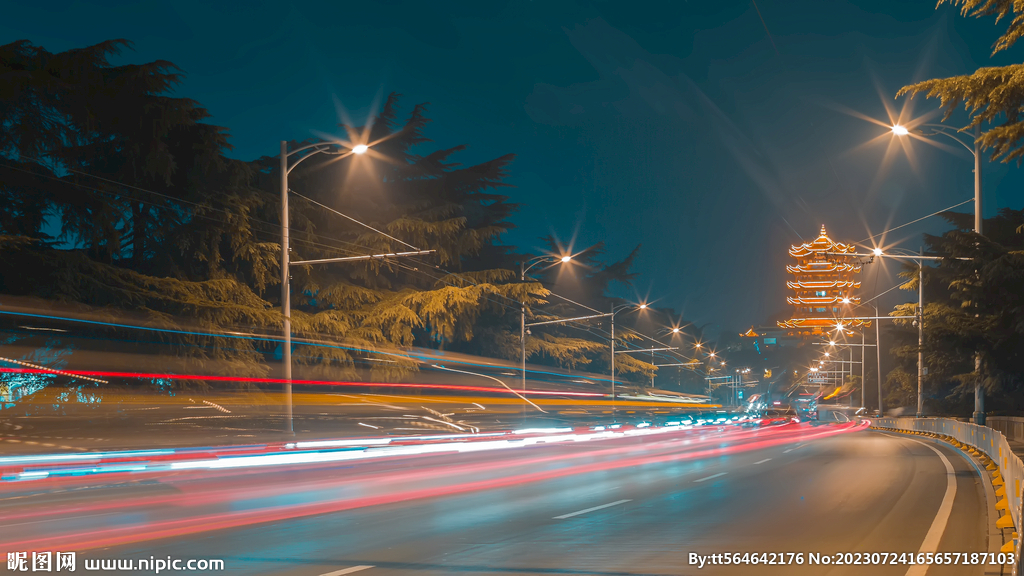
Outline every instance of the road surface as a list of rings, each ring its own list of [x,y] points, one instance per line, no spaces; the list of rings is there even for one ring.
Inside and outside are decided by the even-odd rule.
[[[8,488],[3,503],[2,542],[60,550],[60,544],[101,547],[79,551],[79,565],[88,559],[223,559],[227,573],[309,575],[358,573],[365,576],[475,574],[664,575],[697,574],[908,574],[908,566],[691,566],[689,553],[752,552],[919,552],[948,493],[950,477],[956,489],[947,521],[938,526],[938,551],[986,552],[987,509],[981,480],[958,452],[937,442],[867,430],[833,433],[839,426],[799,424],[759,432],[699,430],[678,434],[473,453],[432,455],[363,463],[231,473],[203,471],[119,483],[94,481],[86,487]],[[182,518],[229,519],[256,510],[275,510],[276,517],[215,530],[183,528]],[[983,567],[932,566],[926,574],[984,574]],[[322,506],[296,514],[280,513],[307,505]],[[145,534],[153,527],[163,530],[164,539]],[[954,468],[951,477],[933,446]],[[362,502],[346,509],[336,503],[346,500]]]

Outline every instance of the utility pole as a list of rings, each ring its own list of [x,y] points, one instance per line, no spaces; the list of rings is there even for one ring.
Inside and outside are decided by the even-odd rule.
[[[861,334],[862,338],[861,347],[861,362],[862,370],[861,393],[861,409],[865,408],[866,377],[865,350],[865,331],[862,326]]]
[[[923,417],[923,376],[924,372],[923,357],[923,324],[924,320],[923,297],[923,259],[918,261],[919,267],[919,285],[918,316],[917,320],[918,328],[918,373],[917,382],[918,386],[917,395],[917,408],[916,417],[919,418]],[[923,247],[920,252],[923,257]]]
[[[983,234],[982,174],[981,170],[980,135],[980,124],[975,127],[975,141],[974,146],[975,168],[975,232],[979,236]],[[981,354],[976,352],[975,357],[975,402],[974,423],[984,426],[986,419],[984,404],[984,391],[982,387],[981,368]]]
[[[874,308],[875,313],[876,337],[877,377],[878,397],[878,402],[879,416],[884,416],[883,394],[882,389],[881,366],[880,326],[878,309],[876,304]]]

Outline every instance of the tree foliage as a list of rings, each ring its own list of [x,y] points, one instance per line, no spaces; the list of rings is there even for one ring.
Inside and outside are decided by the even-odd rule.
[[[925,267],[924,354],[928,372],[924,382],[928,394],[941,401],[953,402],[972,393],[978,379],[989,393],[1007,397],[1019,394],[1024,382],[1024,236],[1015,231],[1024,221],[1024,210],[1002,209],[996,217],[984,220],[984,237],[972,232],[973,218],[968,214],[946,213],[945,218],[956,227],[941,236],[925,236],[926,244],[933,253],[947,256],[935,267]],[[892,386],[910,389],[909,379],[913,373],[912,393],[916,396],[917,331],[911,320],[917,313],[917,302],[897,306],[892,315],[908,317],[897,322],[893,333],[899,344],[893,351],[901,365],[889,377]],[[901,273],[909,280],[901,288],[917,292],[918,288],[918,269],[915,264]],[[980,372],[975,372],[975,356],[980,358]]]
[[[217,330],[240,327],[272,333],[281,327],[279,157],[233,160],[227,130],[209,123],[209,114],[197,101],[172,95],[183,73],[169,61],[118,65],[112,61],[132,46],[126,40],[113,40],[56,54],[23,40],[0,47],[0,212],[0,267],[19,272],[0,277],[0,292],[141,313],[152,325]],[[295,266],[291,271],[292,316],[298,377],[345,377],[370,360],[374,379],[394,378],[416,365],[394,351],[414,345],[451,348],[518,359],[520,309],[524,303],[531,319],[580,314],[576,305],[552,298],[547,286],[559,285],[550,269],[522,282],[514,268],[525,257],[501,241],[519,207],[507,196],[512,153],[464,166],[465,145],[439,149],[430,143],[428,106],[420,103],[402,111],[400,95],[392,94],[365,126],[338,126],[352,138],[371,145],[367,155],[310,155],[289,173],[291,261],[431,249],[430,256]],[[565,367],[604,370],[610,363],[606,329],[598,322],[577,326],[555,325],[537,330],[526,342],[529,357]],[[172,337],[179,353],[198,362],[219,362],[235,374],[266,375],[279,352],[272,344],[185,335]],[[614,283],[630,286],[637,249],[622,260],[606,263],[603,244],[575,256],[579,282],[570,299],[604,310],[613,302],[609,292]],[[624,355],[617,359],[617,373],[649,378],[655,366]],[[638,336],[624,329],[616,335],[622,346]],[[288,149],[333,139],[290,142]]]
[[[1007,66],[981,68],[971,74],[928,80],[903,87],[896,96],[924,94],[928,98],[938,98],[945,113],[944,120],[949,118],[962,104],[972,120],[964,130],[987,124],[993,127],[982,132],[979,143],[983,149],[992,150],[992,158],[1004,161],[1024,161],[1024,150],[1020,147],[1024,139],[1024,120],[1020,117],[1024,106],[1024,65],[1016,64]],[[1024,3],[1014,0],[939,0],[938,5],[947,4],[960,7],[962,16],[977,18],[995,16],[997,22],[1009,18],[1007,29],[994,44],[993,54],[1011,48],[1024,34]]]

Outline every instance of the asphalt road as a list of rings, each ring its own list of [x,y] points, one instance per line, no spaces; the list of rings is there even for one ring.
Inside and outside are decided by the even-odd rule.
[[[986,552],[986,498],[974,469],[954,450],[934,442],[864,430],[824,436],[837,427],[800,425],[755,432],[692,431],[684,434],[485,452],[403,458],[381,462],[240,473],[183,473],[155,481],[40,489],[24,485],[0,499],[0,542],[27,542],[64,533],[69,544],[89,537],[98,548],[80,551],[79,559],[130,558],[223,559],[228,573],[310,575],[357,573],[367,575],[520,574],[621,575],[718,574],[907,574],[909,566],[691,566],[689,553],[752,552],[919,552],[948,491],[944,461],[926,444],[936,447],[954,467],[956,492],[937,547],[939,551]],[[313,511],[260,523],[194,532],[180,527],[206,513],[206,521],[221,521],[256,510],[292,510],[313,504]],[[984,574],[983,567],[932,566],[926,574]],[[149,539],[146,527],[158,527],[167,538]],[[138,541],[118,545],[116,535],[127,533]],[[338,501],[360,501],[346,510]],[[61,550],[57,543],[40,549]]]

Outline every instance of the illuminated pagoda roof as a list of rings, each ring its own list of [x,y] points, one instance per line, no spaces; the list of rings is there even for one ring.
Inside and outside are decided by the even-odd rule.
[[[823,297],[787,297],[787,302],[791,304],[825,305],[834,304],[860,304],[860,298],[856,296],[848,296],[844,297],[838,296],[827,296]]]
[[[798,266],[787,265],[787,271],[796,274],[801,273],[805,274],[810,273],[857,272],[861,271],[861,266],[854,264],[840,264],[832,262],[812,262],[806,265],[796,265]]]
[[[838,281],[787,281],[787,287],[795,290],[800,289],[811,290],[825,288],[850,288],[855,289],[860,288],[861,283],[859,281],[847,280],[840,280]]]
[[[831,252],[840,253],[853,253],[857,250],[853,245],[835,242],[829,237],[824,225],[822,225],[819,237],[812,242],[792,246],[789,251],[790,256],[800,259],[815,255],[824,255]]]
[[[871,325],[869,320],[857,318],[857,314],[851,307],[859,305],[862,299],[854,293],[861,288],[861,282],[854,278],[863,269],[857,259],[856,246],[831,240],[823,224],[819,236],[812,241],[791,246],[787,254],[797,262],[786,266],[787,272],[796,276],[785,284],[794,293],[786,298],[787,303],[794,306],[792,319],[777,322],[778,327],[793,331],[791,335],[811,336],[837,332],[852,334],[851,330]]]
[[[753,326],[744,333],[740,334],[741,337],[748,337],[755,338],[761,336],[754,330]]]

